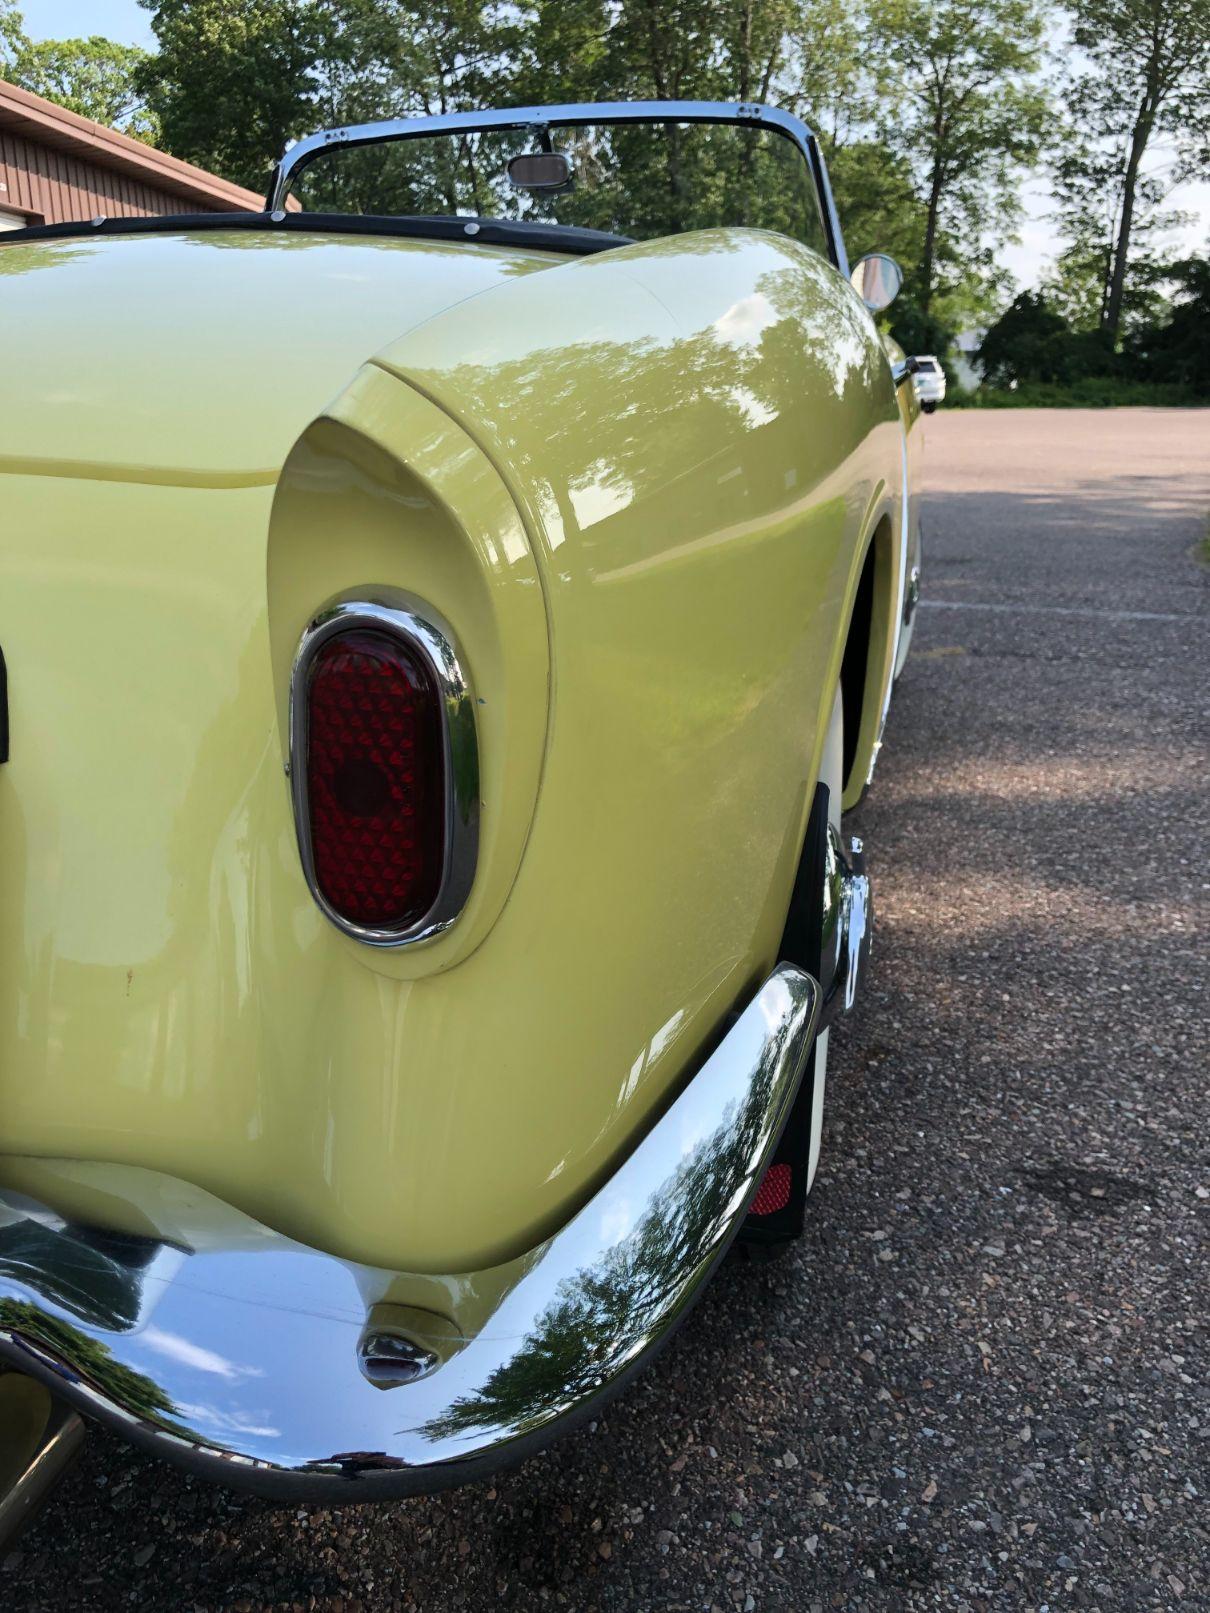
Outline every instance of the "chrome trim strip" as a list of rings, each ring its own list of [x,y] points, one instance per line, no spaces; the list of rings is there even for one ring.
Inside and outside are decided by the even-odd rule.
[[[759,104],[683,100],[638,101],[560,104],[458,112],[405,119],[391,119],[317,131],[289,147],[274,171],[266,199],[265,213],[283,213],[292,178],[325,150],[335,145],[352,147],[443,134],[473,133],[506,129],[546,130],[550,126],[573,127],[608,122],[746,123],[776,129],[796,143],[810,170],[833,262],[847,280],[850,271],[823,153],[814,132],[800,119],[784,110]]]
[[[398,597],[394,602],[364,598],[339,602],[318,613],[304,632],[293,660],[290,687],[290,778],[297,839],[303,870],[313,898],[327,917],[338,929],[367,945],[396,949],[427,940],[449,929],[463,909],[473,881],[477,861],[479,816],[479,764],[474,699],[449,628],[427,607]],[[436,682],[443,704],[443,745],[445,776],[444,866],[438,894],[426,914],[404,929],[373,928],[355,923],[333,910],[318,885],[311,835],[307,786],[308,704],[305,694],[311,664],[318,649],[334,635],[363,628],[393,637],[424,658]]]
[[[672,1332],[738,1230],[779,1137],[811,1045],[820,995],[812,978],[783,964],[765,982],[694,1077],[611,1177],[561,1229],[516,1260],[487,1270],[446,1276],[394,1273],[341,1260],[287,1239],[189,1184],[147,1170],[106,1164],[0,1159],[0,1178],[19,1169],[24,1192],[0,1189],[0,1357],[47,1383],[57,1395],[159,1455],[221,1482],[290,1500],[313,1499],[329,1504],[419,1493],[473,1479],[525,1455],[600,1407]],[[155,1227],[156,1237],[120,1237],[82,1223],[78,1196],[87,1190],[129,1207],[130,1224]],[[157,1237],[181,1256],[172,1275],[156,1275]]]

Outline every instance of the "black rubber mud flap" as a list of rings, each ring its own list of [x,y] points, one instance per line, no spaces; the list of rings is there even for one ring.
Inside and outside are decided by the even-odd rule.
[[[813,1044],[795,1101],[770,1165],[739,1235],[743,1244],[753,1254],[785,1245],[801,1236],[805,1221],[812,1112],[815,1082],[816,1049]],[[797,964],[819,981],[825,996],[831,982],[821,980],[823,905],[822,892],[825,869],[829,799],[829,788],[821,783],[817,786],[778,959]]]

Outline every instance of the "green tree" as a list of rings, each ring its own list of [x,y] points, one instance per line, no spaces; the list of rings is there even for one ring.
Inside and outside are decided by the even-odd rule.
[[[149,55],[140,48],[117,43],[100,36],[64,40],[26,41],[15,51],[5,71],[11,82],[97,122],[154,143],[157,125],[137,86],[137,76]]]
[[[1096,319],[1109,341],[1115,344],[1131,320],[1145,319],[1154,309],[1150,290],[1160,266],[1152,242],[1174,220],[1157,212],[1170,186],[1205,172],[1210,164],[1210,0],[1073,0],[1073,38],[1084,63],[1063,86],[1068,115],[1062,151],[1054,169],[1060,219],[1069,244],[1059,269],[1074,311]],[[1175,149],[1175,161],[1164,177],[1145,171],[1145,158],[1158,137]]]
[[[1020,294],[986,333],[978,353],[986,384],[995,387],[1012,386],[1024,380],[1064,381],[1068,379],[1064,357],[1069,328],[1061,315],[1051,308],[1044,294],[1027,291]]]
[[[513,88],[520,106],[576,100],[606,100],[614,93],[608,80],[608,35],[610,31],[610,7],[607,0],[534,0],[522,7]]]
[[[872,249],[889,252],[909,272],[918,262],[922,224],[910,163],[879,138],[875,125],[877,110],[887,84],[882,62],[869,48],[861,0],[818,0],[791,6],[781,57],[770,84],[770,100],[804,118],[816,133],[823,149],[846,242],[852,258]]]
[[[0,76],[11,79],[15,59],[30,43],[25,33],[23,17],[13,0],[0,0]]]
[[[160,123],[163,146],[172,153],[253,189],[262,189],[270,169],[288,141],[308,131],[314,122],[313,109],[320,85],[316,67],[329,47],[332,12],[316,0],[139,0],[150,12],[160,51],[139,65],[137,84]]]
[[[923,207],[923,231],[914,291],[920,310],[927,315],[938,290],[946,240],[953,244],[954,270],[975,262],[975,245],[990,231],[1004,233],[1020,212],[1017,183],[1021,166],[1036,157],[1045,116],[1045,100],[1038,83],[1042,21],[1036,0],[871,0],[872,44],[881,59],[896,65],[897,85],[893,104],[883,122],[884,139],[912,165]]]
[[[923,230],[923,211],[915,191],[911,169],[906,159],[874,138],[850,140],[827,151],[829,173],[850,259],[876,250],[891,254],[911,279],[915,277]]]
[[[379,91],[378,115],[420,115],[442,113],[505,102],[513,63],[521,47],[522,23],[513,6],[483,3],[478,0],[434,0],[428,4],[407,0],[329,0],[324,7],[332,36],[347,49],[353,41],[350,66]]]
[[[170,150],[256,187],[286,141],[315,127],[513,102],[690,97],[761,101],[798,111],[818,130],[831,168],[841,216],[854,249],[890,249],[914,272],[927,239],[931,260],[946,264],[949,284],[962,282],[966,259],[937,220],[929,234],[912,150],[906,141],[893,150],[874,125],[887,85],[887,52],[870,49],[883,37],[864,28],[865,0],[466,0],[141,0],[152,13],[161,53],[140,75]],[[745,216],[751,198],[773,185],[786,204],[762,196],[761,217],[793,216],[796,171],[768,159],[753,142],[711,141],[671,127],[616,132],[594,152],[625,179],[628,196],[614,199],[618,218],[642,199],[650,222]],[[306,205],[431,210],[467,203],[490,211],[500,154],[488,141],[466,140],[437,154],[432,147],[346,152],[309,170],[299,192]],[[593,136],[566,136],[584,173],[594,162]],[[609,195],[582,198],[586,224],[611,211]]]
[[[148,140],[154,139],[155,125],[135,86],[135,75],[147,53],[136,47],[118,44],[100,36],[50,41],[33,41],[25,34],[23,15],[13,0],[0,0],[0,75],[13,84],[66,107],[82,116]]]
[[[855,141],[869,141],[883,81],[878,62],[869,49],[864,23],[864,0],[819,0],[796,5],[788,28],[784,62],[773,88],[776,103],[804,118],[821,139],[829,155]]]
[[[1169,266],[1167,274],[1176,291],[1165,316],[1138,329],[1126,343],[1126,358],[1140,379],[1184,386],[1201,397],[1210,396],[1210,260],[1197,256]]]

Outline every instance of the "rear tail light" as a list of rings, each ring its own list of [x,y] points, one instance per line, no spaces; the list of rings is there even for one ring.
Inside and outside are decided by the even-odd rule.
[[[297,831],[304,870],[316,901],[334,923],[356,938],[376,945],[401,946],[447,929],[464,904],[474,874],[478,810],[478,772],[473,703],[448,633],[408,609],[351,601],[322,614],[305,632],[295,661],[291,691],[291,768]]]

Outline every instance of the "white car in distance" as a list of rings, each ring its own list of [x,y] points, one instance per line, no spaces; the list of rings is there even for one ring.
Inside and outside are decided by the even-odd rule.
[[[913,382],[916,394],[924,413],[931,414],[946,396],[946,377],[940,361],[934,355],[921,355],[913,359]]]

